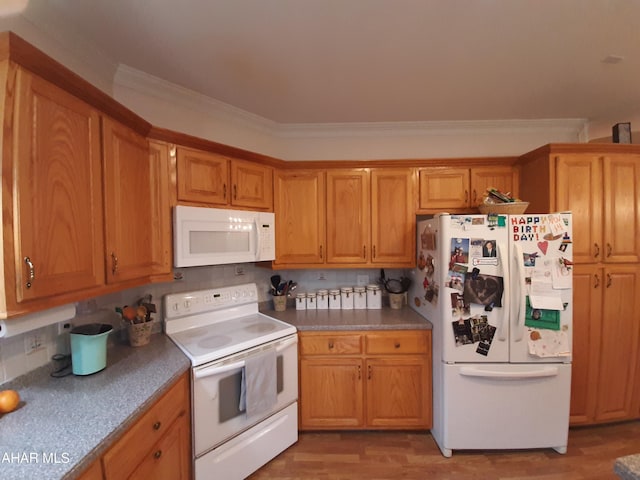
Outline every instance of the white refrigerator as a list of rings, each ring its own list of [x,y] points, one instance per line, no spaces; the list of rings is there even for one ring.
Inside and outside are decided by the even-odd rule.
[[[431,432],[443,455],[449,458],[456,449],[513,449],[552,448],[566,454],[568,434],[571,374],[572,324],[572,234],[570,213],[526,215],[438,215],[417,222],[417,267],[412,273],[412,285],[409,293],[410,305],[433,324],[433,427]]]

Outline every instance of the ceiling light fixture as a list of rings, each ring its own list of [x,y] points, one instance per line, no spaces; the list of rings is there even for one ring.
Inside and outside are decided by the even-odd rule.
[[[619,55],[610,54],[603,58],[601,62],[607,64],[616,64],[621,63],[624,59],[624,57]]]

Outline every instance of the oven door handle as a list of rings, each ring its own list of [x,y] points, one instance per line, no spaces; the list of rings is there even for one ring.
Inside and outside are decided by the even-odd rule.
[[[224,373],[244,367],[245,363],[244,359],[227,365],[206,367],[200,370],[194,370],[194,379],[198,379]],[[276,344],[276,354],[287,348],[291,345],[297,343],[297,337],[294,337]]]

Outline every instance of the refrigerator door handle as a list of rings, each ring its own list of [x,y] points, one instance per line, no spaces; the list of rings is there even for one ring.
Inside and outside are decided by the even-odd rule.
[[[524,328],[526,307],[525,306],[526,297],[525,292],[526,287],[523,250],[521,245],[515,242],[513,252],[515,257],[511,259],[514,263],[517,278],[516,280],[518,287],[517,299],[514,295],[514,305],[515,307],[513,316],[514,324],[513,340],[516,342],[523,341],[525,330]]]
[[[473,366],[465,366],[460,369],[460,375],[464,376],[473,377],[490,378],[500,380],[515,380],[550,377],[557,376],[559,372],[557,367],[551,366],[545,366],[539,369],[528,371],[515,371],[509,370],[505,371],[497,370],[489,370],[480,368]]]
[[[501,260],[503,279],[503,301],[499,323],[497,329],[498,340],[503,341],[507,339],[506,334],[510,310],[510,285],[509,266],[509,262],[503,260],[509,258],[507,246],[501,243],[497,243],[497,250]]]

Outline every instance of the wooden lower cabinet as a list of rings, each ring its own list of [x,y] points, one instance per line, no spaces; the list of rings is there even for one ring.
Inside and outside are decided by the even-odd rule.
[[[103,456],[88,467],[79,477],[83,480],[105,479],[103,480],[143,479],[187,480],[191,478],[191,433],[189,372],[187,372],[176,381],[159,400],[110,447]]]
[[[427,330],[404,330],[398,331],[352,332],[300,332],[300,430],[343,429],[430,429],[432,420],[431,411],[432,392],[431,388],[431,332]]]
[[[602,266],[603,265],[575,265],[574,280],[574,298],[587,300],[574,302],[574,321],[571,405],[571,425],[582,425],[632,419],[639,416],[640,395],[638,366],[640,362],[640,324],[637,320],[637,313],[640,309],[640,267],[633,265]]]

